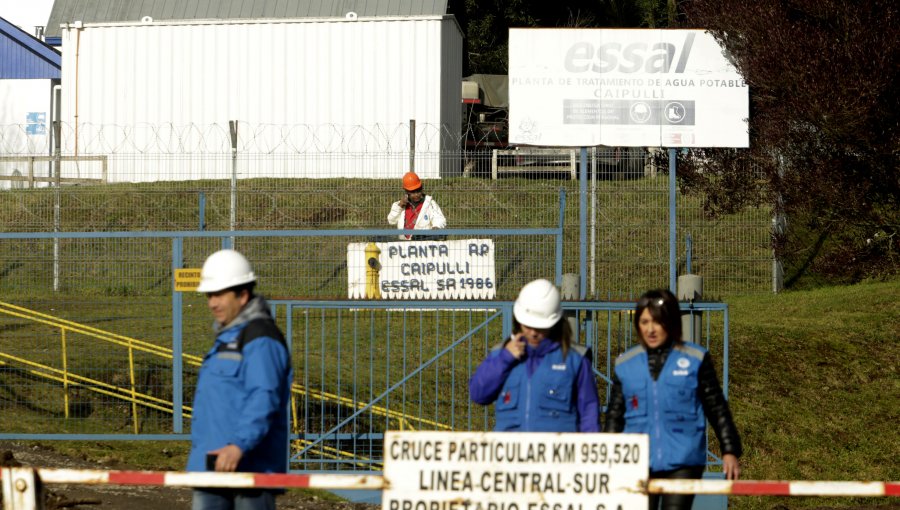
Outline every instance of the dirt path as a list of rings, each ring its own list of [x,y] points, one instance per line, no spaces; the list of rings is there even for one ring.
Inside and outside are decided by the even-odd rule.
[[[191,490],[186,488],[102,485],[70,485],[54,484],[47,487],[47,510],[67,508],[73,509],[128,510],[191,510]],[[79,459],[63,455],[49,448],[13,441],[0,441],[0,466],[20,465],[53,468],[76,469],[105,469],[128,470],[128,465],[108,465],[102,462]],[[277,508],[288,510],[376,510],[379,506],[328,501],[303,492],[290,491],[277,499]]]

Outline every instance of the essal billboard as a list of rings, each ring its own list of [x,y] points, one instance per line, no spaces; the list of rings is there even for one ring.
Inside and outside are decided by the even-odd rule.
[[[701,30],[599,29],[510,29],[509,46],[510,143],[547,146],[728,147],[748,147],[749,89],[744,79],[730,62],[713,36]]]

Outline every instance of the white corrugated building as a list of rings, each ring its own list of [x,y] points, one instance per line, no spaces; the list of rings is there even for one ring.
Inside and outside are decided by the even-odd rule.
[[[61,37],[63,153],[109,156],[109,181],[189,180],[230,177],[231,166],[221,163],[223,154],[231,154],[229,120],[238,120],[238,154],[251,156],[241,159],[240,177],[397,177],[405,168],[410,149],[409,120],[415,119],[416,169],[425,179],[459,174],[459,161],[436,155],[459,150],[463,34],[446,1],[265,1],[205,2],[201,0],[125,2],[109,0],[57,0],[50,18],[48,38]],[[172,155],[147,164],[146,157],[151,154]],[[216,155],[217,161],[198,156]]]

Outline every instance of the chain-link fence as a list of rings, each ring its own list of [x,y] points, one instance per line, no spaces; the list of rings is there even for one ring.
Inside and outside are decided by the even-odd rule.
[[[49,142],[38,152],[39,142],[22,143],[22,126],[0,126],[0,212],[0,229],[5,232],[92,231],[272,230],[343,230],[392,228],[386,219],[392,202],[401,198],[400,178],[411,166],[425,179],[425,189],[443,209],[450,228],[551,228],[559,225],[561,193],[565,193],[563,272],[580,273],[580,250],[586,250],[587,297],[597,299],[629,299],[649,288],[668,285],[668,181],[665,168],[654,167],[647,149],[590,148],[587,160],[587,193],[581,196],[579,149],[478,147],[454,152],[432,150],[448,131],[429,126],[340,129],[335,126],[240,126],[233,152],[225,126],[60,126],[61,152],[51,155]],[[0,240],[4,267],[0,290],[39,295],[62,288],[94,295],[163,295],[170,292],[171,268],[164,262],[170,247],[159,239],[59,240]],[[756,207],[712,220],[702,212],[703,197],[677,195],[679,274],[687,271],[686,238],[691,236],[691,270],[705,278],[706,297],[716,298],[771,289],[770,210]],[[239,248],[250,251],[258,265],[271,267],[279,295],[337,299],[346,296],[346,243],[366,239],[318,238],[243,241]],[[498,280],[514,283],[500,288],[497,298],[511,298],[525,278],[539,276],[554,253],[549,238],[495,239]],[[343,152],[343,148],[362,137],[369,142],[367,152]],[[580,244],[581,200],[587,204],[587,238]],[[206,253],[186,254],[186,265],[198,267]]]

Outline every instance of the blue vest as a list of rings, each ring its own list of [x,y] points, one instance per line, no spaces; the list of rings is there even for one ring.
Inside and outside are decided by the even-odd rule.
[[[626,408],[624,432],[649,434],[650,471],[664,471],[689,466],[701,466],[706,464],[706,422],[701,402],[697,396],[699,366],[707,350],[693,342],[674,345],[655,382],[650,375],[647,352],[643,346],[632,347],[616,359],[615,371],[621,383]]]
[[[568,349],[567,356],[563,359],[562,350],[558,347],[545,354],[532,375],[528,376],[525,362],[519,363],[513,367],[495,403],[496,431],[541,432],[578,432],[578,423],[576,378],[586,350],[583,346],[573,345]]]

